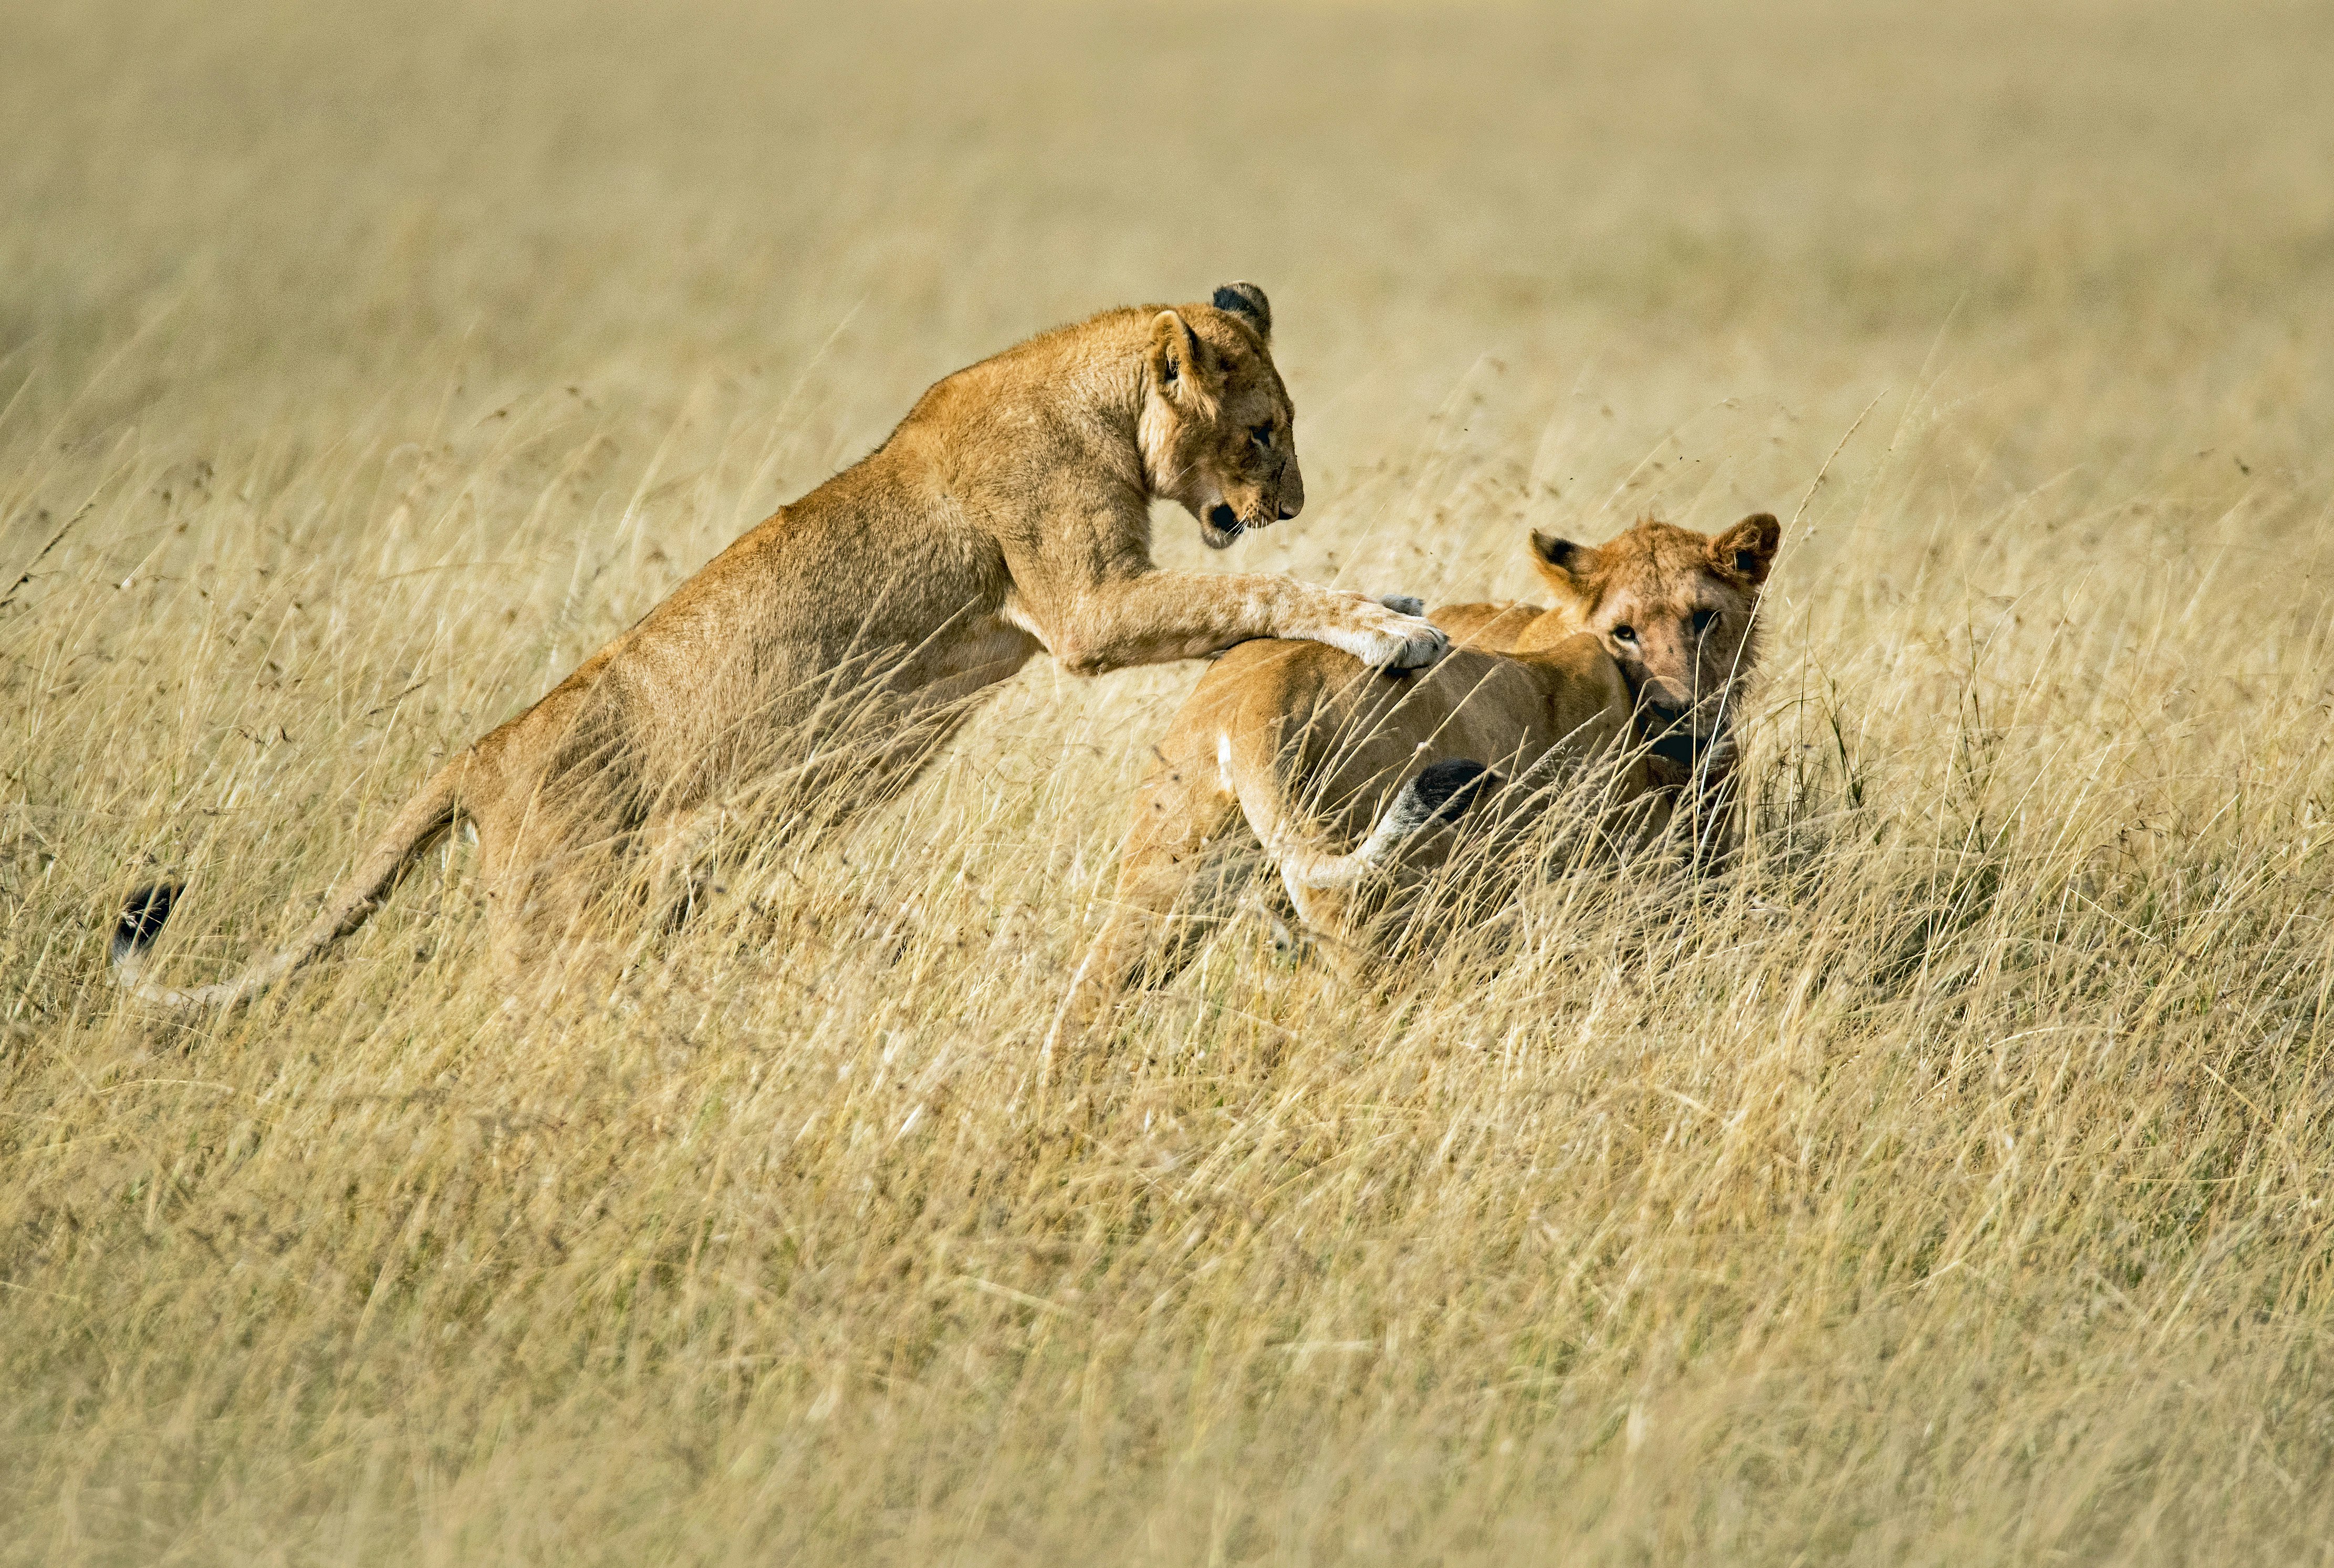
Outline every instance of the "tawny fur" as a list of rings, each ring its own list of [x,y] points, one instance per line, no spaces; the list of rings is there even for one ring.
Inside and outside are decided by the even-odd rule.
[[[1137,790],[1108,918],[1074,978],[1047,1050],[1096,1021],[1122,991],[1164,920],[1188,891],[1210,847],[1244,824],[1276,865],[1302,919],[1336,953],[1359,954],[1360,877],[1396,847],[1381,832],[1342,855],[1334,845],[1361,841],[1407,783],[1435,764],[1465,757],[1507,775],[1550,782],[1551,759],[1575,770],[1606,757],[1616,767],[1603,801],[1635,834],[1658,834],[1686,809],[1702,853],[1722,853],[1732,834],[1732,711],[1758,659],[1756,604],[1779,539],[1775,519],[1761,513],[1713,537],[1648,519],[1593,550],[1535,534],[1532,558],[1557,601],[1553,605],[1463,604],[1431,612],[1457,645],[1433,669],[1405,678],[1370,674],[1330,649],[1293,643],[1249,643],[1220,659],[1179,710],[1156,750],[1161,761]]]
[[[931,757],[983,692],[1043,649],[1080,675],[1207,655],[1253,639],[1314,639],[1375,668],[1432,663],[1447,644],[1438,629],[1360,595],[1276,575],[1168,572],[1152,566],[1150,503],[1165,497],[1191,510],[1212,547],[1297,513],[1304,502],[1290,403],[1268,351],[1269,308],[1260,289],[1234,284],[1203,304],[1115,310],[1033,339],[933,385],[879,449],[748,532],[526,712],[470,746],[425,784],[297,941],[227,981],[181,992],[139,981],[149,922],[140,922],[117,972],[145,998],[177,1005],[230,1004],[283,976],[362,922],[409,862],[460,816],[474,822],[495,948],[507,967],[545,958],[612,875],[611,855],[651,868],[684,860],[694,827],[750,785],[766,811],[846,791],[859,803],[897,790]]]

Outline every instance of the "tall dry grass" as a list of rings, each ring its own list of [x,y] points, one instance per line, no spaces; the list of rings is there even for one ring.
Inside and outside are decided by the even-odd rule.
[[[2329,1253],[2329,420],[2334,420],[2334,126],[2320,81],[2334,28],[2310,7],[1221,7],[889,11],[266,5],[9,7],[0,30],[0,563],[21,584],[0,612],[0,1563],[2321,1562],[2332,1539]],[[487,980],[458,845],[332,958],[242,1012],[176,1022],[121,1003],[101,969],[109,910],[157,867],[190,878],[161,961],[206,977],[293,928],[435,758],[519,707],[768,508],[867,448],[928,380],[1054,320],[1241,276],[1272,289],[1315,505],[1238,562],[1447,600],[1521,592],[1527,526],[1600,537],[1644,508],[1705,528],[1764,505],[1791,517],[1750,765],[1755,827],[1739,870],[1697,887],[1558,877],[1523,894],[1515,944],[1443,943],[1379,998],[1338,992],[1232,919],[1058,1091],[1035,1092],[1033,1052],[1109,884],[1120,807],[1190,669],[1073,682],[1042,662],[1009,686],[907,799],[824,840],[740,837],[713,900],[606,996],[506,1015]],[[1189,523],[1162,515],[1162,555],[1199,562]]]

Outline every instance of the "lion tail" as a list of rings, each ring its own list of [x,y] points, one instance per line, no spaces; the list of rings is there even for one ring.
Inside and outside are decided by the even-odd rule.
[[[145,962],[183,890],[176,881],[153,884],[132,893],[115,926],[109,949],[114,981],[143,1001],[181,1009],[230,1006],[279,979],[363,924],[384,899],[401,872],[454,823],[459,810],[458,790],[463,760],[459,757],[434,774],[367,851],[355,872],[298,939],[225,980],[180,992],[141,978]]]
[[[1227,743],[1221,761],[1249,823],[1291,889],[1329,890],[1348,887],[1399,852],[1409,839],[1432,827],[1450,825],[1502,781],[1500,775],[1479,763],[1464,758],[1446,760],[1426,768],[1402,786],[1363,842],[1348,852],[1333,852],[1288,820],[1275,770],[1270,765],[1237,767]]]

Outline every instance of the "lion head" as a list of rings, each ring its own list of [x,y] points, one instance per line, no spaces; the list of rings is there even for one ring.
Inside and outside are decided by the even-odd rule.
[[[1620,669],[1636,702],[1642,736],[1658,755],[1690,765],[1708,752],[1729,752],[1735,694],[1758,660],[1757,606],[1780,538],[1775,517],[1761,512],[1746,518],[1714,537],[1647,518],[1602,545],[1586,546],[1536,531],[1530,538],[1536,566],[1558,601],[1550,619],[1561,615],[1570,630],[1595,634]]]
[[[1299,515],[1305,490],[1294,445],[1293,407],[1269,355],[1270,308],[1262,289],[1239,282],[1217,289],[1209,305],[1162,310],[1153,317],[1143,370],[1144,385],[1139,433],[1146,473],[1153,493],[1180,503],[1200,522],[1206,544],[1221,550],[1245,533]]]

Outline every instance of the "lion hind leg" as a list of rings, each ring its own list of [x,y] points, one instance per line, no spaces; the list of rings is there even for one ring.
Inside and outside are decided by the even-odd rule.
[[[1316,887],[1283,878],[1298,917],[1311,939],[1312,951],[1325,960],[1341,982],[1353,986],[1365,983],[1374,970],[1377,955],[1363,917],[1364,894],[1351,886]]]
[[[1161,767],[1138,789],[1105,922],[1079,965],[1040,1054],[1049,1064],[1057,1048],[1091,1028],[1126,989],[1162,927],[1186,898],[1206,859],[1208,849],[1236,816],[1237,802],[1213,769],[1187,759]]]

